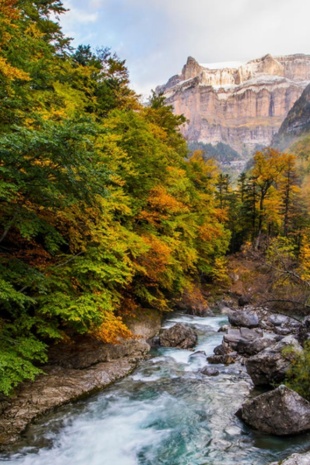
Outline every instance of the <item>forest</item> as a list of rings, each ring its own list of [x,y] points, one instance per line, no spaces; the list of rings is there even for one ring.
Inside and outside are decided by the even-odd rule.
[[[57,18],[65,11],[60,0],[2,0],[0,4],[0,202],[0,392],[7,395],[23,380],[35,378],[48,358],[48,348],[59,341],[71,341],[81,334],[88,334],[105,342],[114,342],[131,334],[121,318],[139,309],[170,310],[184,294],[203,297],[202,289],[205,283],[221,284],[227,281],[226,263],[228,255],[248,246],[264,252],[266,259],[277,275],[277,283],[288,283],[297,295],[299,305],[306,309],[310,306],[310,167],[307,149],[285,154],[271,148],[255,153],[252,169],[240,175],[237,185],[232,185],[228,175],[221,173],[214,160],[205,160],[200,149],[190,153],[179,129],[185,119],[175,115],[162,96],[153,92],[146,106],[131,89],[126,63],[106,47],[94,51],[87,45],[73,47],[62,31]]]

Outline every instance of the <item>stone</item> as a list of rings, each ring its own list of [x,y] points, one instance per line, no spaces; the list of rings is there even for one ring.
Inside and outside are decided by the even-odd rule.
[[[237,311],[230,313],[228,317],[229,322],[232,326],[243,327],[251,328],[258,327],[260,322],[259,317],[256,312],[252,312],[237,310]]]
[[[218,376],[219,374],[219,370],[213,367],[208,366],[204,366],[206,367],[201,368],[200,372],[204,375],[212,377],[213,376]]]
[[[159,336],[160,341],[160,345],[164,347],[176,347],[180,348],[185,349],[191,348],[195,346],[197,342],[197,335],[194,329],[181,323],[177,323],[177,324],[167,329],[162,330]]]
[[[294,391],[282,385],[277,388],[269,392],[260,395],[252,399],[247,400],[236,414],[246,423],[256,429],[265,433],[277,435],[290,435],[305,432],[310,430],[310,403]]]
[[[228,332],[229,328],[229,327],[228,325],[225,325],[221,326],[218,330],[218,332],[226,332],[224,333]]]
[[[223,340],[232,350],[236,350],[241,341],[248,342],[256,340],[258,338],[262,338],[263,334],[262,330],[258,329],[240,328],[236,329],[229,329],[227,333],[225,334],[224,335]]]
[[[276,334],[282,335],[297,334],[299,330],[300,326],[301,323],[295,319],[284,315],[276,314],[272,314],[267,317],[267,323]]]
[[[253,340],[240,339],[237,344],[236,349],[237,353],[241,355],[249,357],[257,354],[268,347],[274,344],[275,342],[274,338],[268,337],[259,337]]]
[[[197,351],[192,354],[189,356],[189,360],[200,359],[206,359],[206,352],[201,350],[202,351]]]
[[[281,460],[277,462],[273,462],[268,465],[309,465],[310,463],[310,452],[309,452],[301,454],[297,453],[293,454],[289,457],[284,460]]]
[[[233,351],[232,350],[228,344],[223,341],[222,344],[219,345],[215,347],[213,351],[215,355],[224,355],[229,353]]]
[[[207,357],[207,361],[211,364],[222,364],[229,365],[235,363],[237,359],[238,355],[236,352],[230,352],[232,353],[221,355],[215,355]]]
[[[281,340],[271,345],[265,349],[247,359],[245,363],[247,371],[253,382],[256,386],[263,385],[270,385],[282,382],[291,363],[292,355],[288,353],[283,353],[283,348],[291,347],[296,351],[302,351],[302,348],[296,339],[292,336],[287,336]]]

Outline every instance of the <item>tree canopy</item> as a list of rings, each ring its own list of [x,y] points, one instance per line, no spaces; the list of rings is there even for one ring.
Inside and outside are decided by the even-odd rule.
[[[86,44],[73,49],[54,18],[65,11],[60,0],[5,0],[0,3],[0,91],[2,103],[0,111],[0,369],[0,391],[7,394],[24,379],[34,379],[47,359],[48,346],[59,340],[68,341],[83,333],[110,343],[131,335],[121,318],[139,308],[169,310],[171,299],[178,298],[188,289],[200,284],[202,276],[212,278],[219,259],[225,254],[229,241],[229,232],[225,225],[226,214],[216,197],[217,168],[199,156],[187,161],[187,146],[178,129],[185,119],[174,114],[162,97],[153,93],[148,106],[143,106],[129,85],[129,78],[125,63],[108,49],[93,50]]]

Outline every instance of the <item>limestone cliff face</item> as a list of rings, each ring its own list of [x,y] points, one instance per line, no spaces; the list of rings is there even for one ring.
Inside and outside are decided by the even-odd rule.
[[[184,114],[188,121],[182,129],[184,136],[190,141],[197,141],[214,144],[221,142],[228,144],[240,153],[249,153],[258,145],[269,145],[273,136],[278,130],[287,114],[301,94],[303,90],[310,81],[310,55],[296,55],[277,57],[267,56],[251,61],[245,64],[233,63],[229,64],[200,64],[190,56],[180,75],[173,76],[164,86],[159,86],[157,90],[164,92],[168,102],[173,105],[176,114]]]

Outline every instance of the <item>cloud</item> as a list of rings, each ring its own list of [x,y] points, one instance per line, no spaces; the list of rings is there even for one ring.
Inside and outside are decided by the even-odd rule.
[[[89,43],[93,46],[108,46],[126,61],[134,87],[140,92],[164,82],[172,75],[179,73],[188,56],[193,56],[200,62],[230,61],[234,60],[245,61],[271,53],[275,55],[310,52],[310,29],[308,25],[310,10],[310,3],[303,0],[177,0],[64,0],[64,5],[71,9],[62,20],[65,32],[76,38],[75,43]]]

